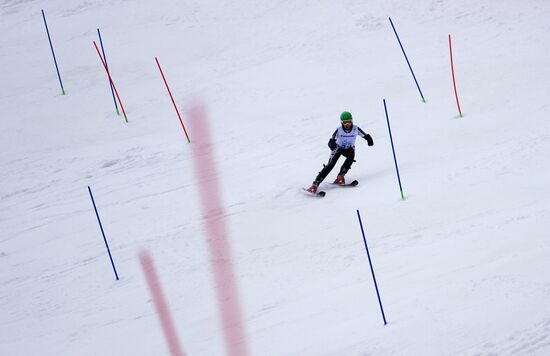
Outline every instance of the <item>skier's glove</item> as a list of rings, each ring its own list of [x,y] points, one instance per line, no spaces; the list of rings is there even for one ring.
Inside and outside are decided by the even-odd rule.
[[[373,146],[374,144],[372,137],[371,138],[370,134],[368,134],[365,136],[365,140],[367,141],[368,146]]]
[[[336,140],[332,138],[330,139],[329,139],[328,143],[328,147],[332,150],[333,150],[337,147]]]

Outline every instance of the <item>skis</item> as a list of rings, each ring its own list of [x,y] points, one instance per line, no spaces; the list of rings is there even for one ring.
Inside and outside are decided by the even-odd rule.
[[[327,194],[326,193],[325,191],[318,191],[315,193],[310,192],[305,188],[303,188],[304,193],[309,196],[322,198],[323,197]]]
[[[346,187],[353,187],[358,185],[360,183],[356,180],[353,180],[352,182],[344,184],[339,184],[333,183],[331,184],[335,186]]]
[[[303,188],[304,193],[307,195],[314,197],[323,197],[327,194],[326,193],[325,191],[318,191],[315,193],[310,192],[305,188]],[[360,183],[356,180],[353,180],[352,182],[345,184],[338,184],[334,183],[330,184],[333,186],[346,187],[354,187],[358,185]]]

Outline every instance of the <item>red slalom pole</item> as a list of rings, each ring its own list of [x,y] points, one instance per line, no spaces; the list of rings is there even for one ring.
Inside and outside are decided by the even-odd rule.
[[[453,84],[456,100],[460,117],[463,117],[460,106],[457,92],[456,85],[454,70],[453,59],[452,50],[451,39],[451,35],[449,34],[448,36],[449,42],[450,56],[451,68]]]
[[[142,251],[139,256],[140,260],[152,297],[162,328],[172,356],[183,356],[185,355],[180,345],[170,313],[163,293],[159,281],[151,256],[148,252]]]
[[[107,66],[103,59],[101,54],[95,41],[93,41],[93,43],[102,63],[104,68],[106,71],[110,81],[113,87],[121,107],[123,112],[126,123],[128,123],[128,121],[126,113],[121,100],[119,94],[113,81]]]
[[[221,194],[221,187],[213,145],[205,106],[199,102],[191,102],[188,111],[189,122],[192,132],[196,133],[197,140],[195,144],[191,145],[196,182],[198,189],[205,228],[212,271],[226,347],[226,356],[249,356],[244,321],[240,304],[237,277],[231,251],[231,241],[228,231]]]
[[[183,123],[182,119],[176,104],[173,97],[170,89],[164,75],[157,57],[155,57],[156,62],[160,72],[170,96],[176,112],[185,134],[188,141],[189,144],[191,142],[184,124]]]

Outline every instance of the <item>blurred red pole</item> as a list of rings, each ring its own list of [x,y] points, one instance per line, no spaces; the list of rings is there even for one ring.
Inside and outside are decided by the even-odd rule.
[[[172,356],[183,356],[185,355],[181,348],[169,310],[162,290],[159,281],[152,259],[149,253],[142,251],[139,256],[142,267],[151,293],[155,307],[157,311],[162,328]]]
[[[203,105],[190,105],[189,114],[189,122],[192,130],[197,138],[192,145],[196,179],[198,183],[203,216],[206,230],[212,270],[217,294],[218,307],[222,321],[227,354],[231,356],[244,356],[248,355],[244,326],[242,318],[237,285],[232,262],[230,243],[225,224],[225,214],[223,210],[212,142],[208,126],[208,119]]]

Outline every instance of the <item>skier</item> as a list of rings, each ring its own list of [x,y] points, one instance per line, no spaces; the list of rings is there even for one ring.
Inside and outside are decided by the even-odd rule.
[[[372,137],[357,126],[353,126],[353,119],[350,112],[345,111],[340,114],[341,127],[338,127],[328,142],[328,146],[331,150],[330,156],[328,162],[319,173],[307,191],[311,193],[316,193],[319,185],[332,170],[341,156],[347,157],[341,168],[334,184],[345,185],[345,175],[351,167],[354,161],[355,153],[355,142],[358,135],[367,141],[368,146],[373,146],[374,143]]]

